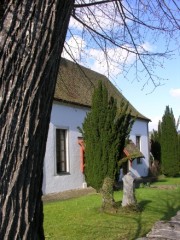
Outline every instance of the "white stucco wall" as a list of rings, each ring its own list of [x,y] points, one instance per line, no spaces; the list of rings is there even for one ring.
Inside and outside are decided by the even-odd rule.
[[[72,106],[65,104],[54,102],[52,110],[48,136],[46,147],[46,152],[44,162],[44,170],[43,189],[43,193],[45,194],[57,192],[61,192],[67,190],[81,188],[83,187],[84,180],[84,176],[81,172],[80,167],[80,147],[78,143],[78,137],[81,136],[77,128],[77,127],[82,125],[88,109],[76,106]],[[56,155],[55,148],[56,144],[55,135],[56,128],[64,128],[68,130],[68,154],[69,174],[61,175],[56,175]]]
[[[84,183],[84,176],[81,172],[80,167],[80,147],[78,143],[78,137],[81,136],[77,128],[79,126],[81,127],[87,112],[88,108],[60,103],[54,102],[52,110],[48,136],[46,147],[46,152],[44,162],[43,194],[51,193],[60,192],[73,189],[82,188]],[[130,139],[135,142],[136,135],[141,136],[141,151],[146,158],[142,160],[142,164],[137,164],[137,160],[133,161],[132,167],[129,166],[130,169],[137,177],[142,176],[147,176],[148,172],[149,162],[148,137],[148,125],[146,121],[138,120],[134,123],[130,136]],[[55,135],[56,128],[64,128],[68,130],[68,160],[69,174],[65,175],[56,175],[56,153],[55,148],[56,144]]]
[[[142,163],[138,164],[136,159],[132,162],[132,166],[131,167],[129,162],[129,170],[137,177],[144,177],[148,175],[149,169],[149,147],[148,128],[148,122],[143,120],[137,119],[134,124],[131,130],[130,137],[130,138],[136,145],[136,136],[140,136],[140,149],[143,154],[145,158],[143,158],[141,159]]]

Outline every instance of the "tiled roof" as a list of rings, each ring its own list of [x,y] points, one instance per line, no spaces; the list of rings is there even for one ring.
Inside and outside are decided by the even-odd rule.
[[[123,100],[126,102],[128,101],[119,91],[108,79],[108,78],[101,74],[84,67],[80,65],[65,59],[61,59],[61,62],[57,82],[54,97],[54,99],[59,101],[91,107],[92,96],[95,86],[96,88],[100,79],[104,83],[108,90],[109,96],[113,96],[117,100],[117,104],[120,108],[121,101]],[[130,108],[132,115],[144,120],[151,121],[140,113],[130,104]]]

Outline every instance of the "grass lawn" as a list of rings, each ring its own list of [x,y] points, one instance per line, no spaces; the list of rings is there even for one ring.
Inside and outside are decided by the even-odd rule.
[[[73,199],[48,203],[44,203],[44,226],[46,239],[61,240],[117,240],[119,239],[134,240],[139,237],[144,235],[149,232],[154,223],[158,220],[167,220],[176,214],[177,210],[180,210],[180,178],[167,178],[163,179],[161,178],[159,182],[152,185],[155,187],[147,187],[136,189],[136,197],[142,211],[140,212],[133,212],[129,213],[122,210],[116,214],[108,214],[100,211],[101,201],[101,196],[98,194],[93,194]],[[122,201],[122,191],[117,191],[115,194],[115,201]],[[162,185],[175,185],[174,189],[166,187],[166,188],[158,187]]]

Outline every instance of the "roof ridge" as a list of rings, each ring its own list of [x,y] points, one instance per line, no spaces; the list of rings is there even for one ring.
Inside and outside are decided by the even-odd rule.
[[[99,80],[103,82],[107,88],[109,96],[113,96],[117,100],[117,104],[120,106],[122,100],[129,103],[129,108],[132,113],[132,115],[143,120],[150,121],[150,119],[146,117],[138,111],[114,85],[106,76],[102,74],[88,68],[78,63],[73,62],[62,57],[61,61],[55,90],[54,99],[68,103],[82,105],[91,107],[92,97],[93,92],[95,87],[97,87]]]

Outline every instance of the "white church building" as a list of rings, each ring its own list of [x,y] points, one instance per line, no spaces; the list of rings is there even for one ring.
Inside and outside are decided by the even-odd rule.
[[[83,148],[81,142],[81,135],[77,127],[81,127],[87,112],[90,111],[92,95],[95,87],[97,87],[98,81],[101,80],[106,86],[110,95],[114,97],[119,105],[120,105],[121,100],[127,101],[115,86],[103,75],[64,59],[62,59],[55,92],[53,105],[52,109],[45,155],[44,164],[43,193],[46,194],[75,189],[84,188],[87,186],[83,172]],[[129,170],[137,177],[144,177],[148,175],[149,169],[149,149],[148,124],[150,120],[140,113],[130,104],[131,114],[137,117],[134,123],[130,134],[130,138],[132,141],[139,149],[143,155],[143,157],[127,161],[128,172]]]

